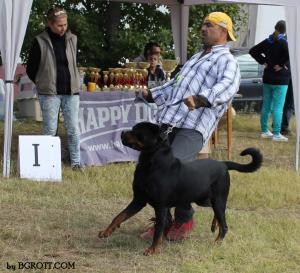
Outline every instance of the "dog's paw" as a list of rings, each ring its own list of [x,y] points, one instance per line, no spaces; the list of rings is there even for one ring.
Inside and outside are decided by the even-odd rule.
[[[152,255],[154,254],[158,254],[160,251],[160,249],[158,248],[150,247],[146,249],[143,254],[146,256]]]
[[[112,233],[113,232],[108,229],[107,229],[103,231],[101,231],[99,232],[98,237],[100,238],[104,238],[109,237]]]
[[[221,245],[223,241],[223,239],[218,236],[215,240],[214,244],[215,242],[215,245]]]

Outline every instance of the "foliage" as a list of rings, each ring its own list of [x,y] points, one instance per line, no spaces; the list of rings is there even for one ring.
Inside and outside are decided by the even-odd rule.
[[[26,34],[24,40],[22,49],[21,53],[21,57],[23,62],[26,62],[28,55],[29,50],[35,36],[41,32],[44,28],[46,21],[45,22],[46,14],[47,10],[53,5],[54,1],[48,0],[38,1],[34,0],[32,5],[31,12],[28,23]]]
[[[201,27],[206,15],[212,12],[217,11],[223,12],[227,13],[231,17],[234,24],[234,31],[235,33],[240,30],[240,26],[244,24],[246,19],[244,10],[243,9],[243,5],[227,4],[208,4],[210,5],[205,5],[191,6],[190,11],[189,29],[188,44],[188,54],[190,57],[201,48],[202,44],[200,33]]]
[[[78,61],[81,66],[89,66],[106,67],[115,66],[127,59],[132,59],[142,53],[145,44],[150,41],[155,41],[161,44],[164,58],[174,58],[174,49],[171,29],[170,10],[165,6],[163,11],[158,5],[154,5],[130,3],[119,3],[102,0],[81,1],[77,0],[34,0],[24,43],[21,55],[23,61],[26,62],[29,50],[35,36],[45,28],[46,22],[46,13],[49,8],[56,5],[64,6],[69,14],[68,20],[70,29],[78,36]],[[243,14],[241,11],[241,6],[233,4],[229,5],[224,4],[220,5],[213,4],[209,5],[202,5],[192,6],[190,12],[188,54],[190,56],[197,52],[201,46],[200,29],[204,18],[206,14],[212,11],[218,10],[227,12],[233,19],[236,25],[242,22]],[[111,5],[114,5],[114,12],[118,7],[121,12],[112,14]]]

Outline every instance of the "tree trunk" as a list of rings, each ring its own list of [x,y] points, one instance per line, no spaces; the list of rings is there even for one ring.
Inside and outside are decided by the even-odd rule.
[[[118,31],[118,27],[120,22],[121,12],[121,3],[119,2],[109,2],[109,4],[108,8],[106,12],[106,27],[105,25],[106,31],[106,45],[108,53],[109,51],[113,45],[112,46],[113,35]]]

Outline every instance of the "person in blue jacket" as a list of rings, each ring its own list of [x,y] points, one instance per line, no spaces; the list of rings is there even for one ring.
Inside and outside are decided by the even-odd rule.
[[[261,138],[272,138],[273,141],[288,141],[288,138],[284,136],[280,133],[281,130],[282,116],[286,95],[291,76],[289,65],[289,57],[287,40],[286,35],[286,26],[285,21],[281,20],[276,23],[274,32],[269,37],[250,49],[249,53],[257,62],[265,66],[263,77],[263,103],[260,122],[261,124]],[[273,117],[272,126],[272,133],[269,129],[269,119],[272,112],[272,119]]]

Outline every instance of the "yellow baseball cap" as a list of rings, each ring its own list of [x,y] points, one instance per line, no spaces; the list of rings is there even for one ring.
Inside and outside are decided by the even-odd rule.
[[[220,12],[212,12],[205,18],[204,22],[208,21],[216,24],[226,29],[227,29],[228,35],[228,36],[232,41],[236,41],[236,39],[233,34],[233,24],[231,19],[226,13]]]

